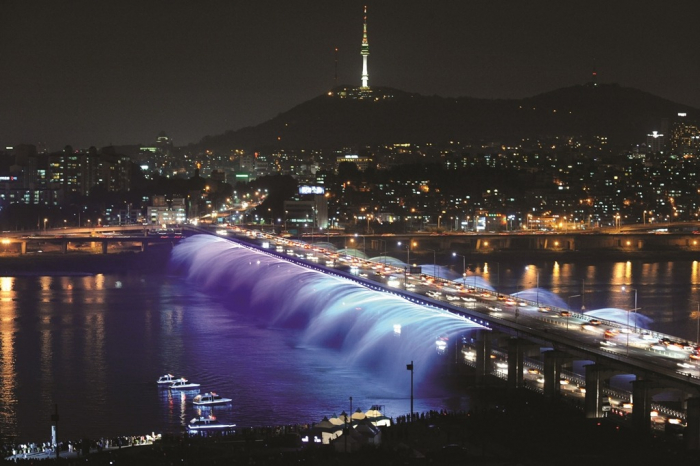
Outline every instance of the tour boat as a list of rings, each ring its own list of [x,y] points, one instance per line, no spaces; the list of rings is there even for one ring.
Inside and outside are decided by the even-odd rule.
[[[222,423],[216,420],[215,416],[209,416],[205,417],[203,416],[201,417],[193,418],[187,426],[187,430],[190,432],[196,432],[216,430],[230,430],[234,428],[237,424],[228,424]]]
[[[157,380],[157,384],[162,385],[168,385],[172,384],[175,380],[178,380],[171,374],[167,374],[162,376]]]
[[[199,388],[200,384],[196,383],[192,383],[184,378],[180,378],[173,381],[173,383],[168,387],[172,390],[189,390]]]
[[[208,393],[200,394],[194,397],[193,402],[194,405],[206,405],[204,406],[213,405],[226,404],[231,402],[232,399],[222,397],[214,392],[210,392]]]

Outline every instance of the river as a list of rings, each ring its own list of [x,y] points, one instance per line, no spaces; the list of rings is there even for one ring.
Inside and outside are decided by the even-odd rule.
[[[207,250],[208,244],[198,244],[185,254],[181,244],[178,268],[161,274],[119,273],[76,276],[26,276],[0,277],[0,428],[5,438],[20,441],[49,441],[52,413],[59,408],[59,440],[182,431],[187,421],[199,413],[191,403],[193,393],[170,392],[155,385],[156,378],[168,372],[202,384],[202,392],[212,390],[235,401],[229,406],[214,409],[216,417],[243,426],[265,426],[317,422],[340,412],[380,405],[387,416],[405,415],[410,409],[410,375],[404,365],[416,360],[415,410],[444,409],[469,410],[469,397],[445,382],[445,375],[438,368],[433,337],[446,331],[469,331],[468,327],[440,316],[426,320],[419,310],[401,308],[375,292],[353,290],[268,258],[259,263],[237,251]],[[467,279],[487,279],[505,294],[539,287],[544,301],[550,291],[573,308],[592,310],[603,307],[634,308],[635,293],[638,311],[651,319],[653,329],[695,340],[697,322],[690,314],[697,309],[699,272],[696,261],[650,262],[581,261],[528,264],[502,261],[498,263],[471,263]],[[404,333],[388,330],[389,318],[404,322]],[[320,315],[312,308],[317,301],[326,306]]]

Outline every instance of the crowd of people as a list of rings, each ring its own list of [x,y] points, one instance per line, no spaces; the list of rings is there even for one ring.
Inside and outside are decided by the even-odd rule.
[[[98,452],[108,449],[119,449],[125,447],[144,445],[149,445],[161,438],[160,434],[151,433],[139,436],[121,436],[113,438],[101,438],[97,440],[82,439],[75,441],[71,440],[67,441],[59,441],[57,445],[52,444],[51,442],[10,444],[0,445],[0,455],[7,460],[52,458],[69,456],[86,456],[91,453]]]

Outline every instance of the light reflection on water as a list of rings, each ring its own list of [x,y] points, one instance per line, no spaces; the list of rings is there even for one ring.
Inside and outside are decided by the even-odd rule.
[[[50,417],[57,403],[60,416],[59,439],[176,431],[199,412],[191,405],[192,393],[169,392],[155,386],[156,377],[168,372],[202,383],[202,391],[214,390],[235,400],[231,406],[214,408],[215,415],[240,426],[305,423],[349,409],[349,397],[353,396],[353,408],[369,409],[372,404],[382,404],[389,417],[407,414],[409,402],[408,372],[398,385],[386,384],[382,376],[342,363],[336,352],[302,342],[300,331],[259,325],[235,302],[224,302],[177,278],[128,274],[81,277],[0,277],[0,428],[5,435],[28,441],[48,441],[50,434]],[[606,307],[632,308],[634,297],[620,286],[637,290],[640,311],[654,320],[654,329],[693,340],[696,322],[689,315],[697,308],[699,273],[697,261],[592,263],[580,262],[538,264],[540,288],[557,294],[561,299],[584,292],[584,306],[589,310]],[[469,276],[478,274],[506,294],[532,288],[538,277],[526,272],[523,263],[494,264],[475,263],[470,265]],[[416,411],[439,408],[468,409],[468,400],[437,382],[417,390]],[[581,306],[581,297],[568,299],[572,307]]]

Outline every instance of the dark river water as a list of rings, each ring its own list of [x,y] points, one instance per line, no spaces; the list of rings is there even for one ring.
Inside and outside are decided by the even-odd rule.
[[[112,275],[0,277],[0,429],[4,437],[21,441],[49,441],[51,429],[50,415],[59,407],[59,440],[182,431],[185,424],[198,413],[191,403],[194,392],[176,393],[155,386],[157,377],[168,372],[201,384],[201,391],[214,391],[233,400],[232,405],[213,409],[218,418],[244,427],[318,422],[323,417],[380,404],[385,415],[396,417],[410,412],[410,375],[405,365],[415,360],[415,411],[469,409],[469,398],[444,382],[434,344],[436,335],[471,331],[472,325],[333,278],[216,240],[186,240],[175,249],[172,269],[160,275],[116,274]],[[522,263],[472,263],[467,279],[488,280],[505,294],[539,288],[543,301],[556,298],[573,307],[633,309],[636,291],[638,312],[650,318],[652,329],[694,340],[697,326],[692,311],[697,310],[699,273],[697,262],[598,262],[594,265],[573,262],[530,264],[527,270]]]

